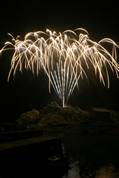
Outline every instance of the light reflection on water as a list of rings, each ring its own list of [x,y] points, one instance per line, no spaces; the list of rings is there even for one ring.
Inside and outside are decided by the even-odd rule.
[[[79,134],[76,132],[72,133],[68,132],[65,136],[64,141],[66,149],[68,153],[68,157],[71,159],[71,163],[67,172],[62,178],[119,178],[119,136],[117,135],[97,135],[99,136],[93,135],[91,136],[87,135],[83,136]]]
[[[77,162],[75,162],[69,166],[69,171],[68,169],[67,175],[63,176],[63,178],[80,178],[79,173],[79,163]]]
[[[102,167],[97,170],[96,169],[95,175],[91,176],[90,174],[89,176],[83,175],[81,177],[80,173],[79,162],[75,162],[73,163],[68,167],[70,167],[67,173],[68,174],[62,177],[65,178],[119,178],[119,171],[117,170],[115,170],[114,166],[112,164],[106,165]]]
[[[119,178],[119,172],[117,172],[112,164],[109,164],[109,165],[102,167],[98,170],[96,172],[96,178]]]

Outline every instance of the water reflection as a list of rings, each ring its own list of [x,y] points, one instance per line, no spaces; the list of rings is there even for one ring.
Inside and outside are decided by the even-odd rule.
[[[111,164],[107,165],[103,165],[103,167],[101,167],[97,170],[95,170],[95,175],[93,171],[92,173],[90,169],[90,175],[89,173],[88,175],[89,172],[85,171],[83,175],[80,175],[80,171],[79,162],[73,162],[75,163],[71,164],[70,169],[68,171],[67,175],[63,176],[63,178],[119,178],[119,169],[118,171],[116,170],[115,172],[115,168],[114,165]]]
[[[62,177],[65,178],[79,178],[79,162],[77,162],[79,161],[75,162],[69,165],[69,169],[66,175]]]
[[[69,134],[68,132],[66,136],[65,136],[64,140],[68,154],[71,160],[71,163],[68,170],[66,175],[62,178],[119,178],[119,161],[118,163],[119,157],[119,153],[118,155],[119,149],[119,136],[111,135],[93,135],[91,136],[87,135],[83,136],[78,134],[76,132]]]
[[[114,166],[115,165],[110,164],[108,165],[106,165],[102,167],[98,170],[97,170],[96,174],[96,178],[113,178],[111,177],[115,178],[118,178],[119,176],[118,172],[115,171]]]

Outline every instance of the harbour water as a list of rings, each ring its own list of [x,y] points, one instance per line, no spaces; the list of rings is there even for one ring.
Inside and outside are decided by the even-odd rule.
[[[26,140],[16,140],[14,144],[11,146],[10,142],[1,144],[2,147],[0,147],[1,151],[2,151],[0,157],[1,168],[0,173],[0,178],[33,177],[49,178],[47,177],[58,178],[119,178],[119,137],[118,133],[101,133],[95,134],[81,133],[79,128],[73,128],[67,129],[64,133],[60,135],[52,132],[49,132],[39,137],[29,138]],[[65,159],[62,154],[63,150],[65,157]],[[50,137],[45,136],[48,134]],[[7,147],[6,152],[4,149]],[[52,137],[54,135],[57,137]]]
[[[70,163],[69,168],[67,172],[62,178],[119,178],[119,135],[114,133],[115,134],[93,134],[87,135],[89,134],[82,135],[77,131],[79,130],[74,130],[72,131],[67,131],[64,138],[64,144],[65,142],[67,152],[70,159]]]

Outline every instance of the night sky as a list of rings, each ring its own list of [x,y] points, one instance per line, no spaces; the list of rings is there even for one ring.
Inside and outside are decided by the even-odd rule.
[[[119,41],[119,20],[118,5],[113,1],[108,2],[94,1],[75,1],[65,2],[57,1],[53,2],[49,1],[30,1],[28,2],[16,1],[16,3],[8,2],[1,2],[0,19],[0,46],[1,48],[5,41],[9,39],[7,35],[8,32],[15,36],[20,35],[22,39],[26,33],[31,31],[44,30],[47,28],[58,31],[63,31],[67,29],[74,29],[80,27],[87,29],[90,35],[91,39],[98,41],[102,38],[107,37],[111,38],[117,42]],[[22,112],[24,112],[33,108],[39,108],[45,105],[52,100],[53,97],[56,98],[55,94],[51,95],[49,94],[48,89],[47,78],[43,74],[38,77],[34,76],[30,72],[18,73],[15,78],[10,80],[8,84],[7,80],[7,76],[9,71],[10,65],[10,61],[13,51],[10,51],[0,56],[0,113],[0,117],[2,121],[9,120],[13,120]],[[119,81],[114,78],[116,77],[111,77],[111,88],[109,89],[105,88],[99,84],[98,79],[86,81],[85,80],[81,81],[80,86],[80,91],[76,90],[72,96],[70,100],[70,105],[77,105],[85,109],[93,107],[106,107],[112,109],[118,109],[119,89]]]

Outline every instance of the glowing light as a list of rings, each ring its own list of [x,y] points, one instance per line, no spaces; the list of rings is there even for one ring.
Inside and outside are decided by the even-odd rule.
[[[63,107],[64,107],[74,90],[77,85],[78,88],[79,80],[84,77],[88,78],[87,73],[88,70],[93,70],[94,74],[98,76],[99,80],[105,85],[110,86],[109,75],[109,70],[114,71],[117,77],[119,76],[119,66],[117,62],[117,53],[116,51],[119,47],[113,40],[109,38],[105,38],[97,42],[94,41],[89,38],[89,34],[84,28],[79,28],[73,31],[71,30],[65,30],[67,31],[57,33],[57,32],[48,30],[47,28],[46,32],[40,31],[27,33],[24,38],[24,40],[20,40],[20,38],[15,38],[10,34],[12,40],[5,43],[4,47],[2,48],[0,52],[11,49],[15,49],[11,62],[11,68],[9,72],[8,81],[12,73],[13,77],[17,71],[17,70],[22,71],[24,67],[26,69],[30,69],[34,73],[39,74],[42,69],[47,76],[49,80],[49,92],[52,86],[60,99],[61,99]],[[110,53],[104,46],[105,43],[112,46],[112,50]]]

